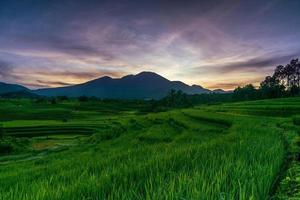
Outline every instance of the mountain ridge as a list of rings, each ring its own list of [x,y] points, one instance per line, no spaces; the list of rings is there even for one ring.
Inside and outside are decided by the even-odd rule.
[[[211,91],[200,86],[190,86],[180,81],[171,81],[160,75],[153,72],[141,72],[135,75],[127,75],[120,78],[113,78],[106,76],[83,83],[77,85],[54,88],[47,88],[35,90],[35,93],[40,95],[47,96],[60,96],[65,95],[70,97],[87,96],[93,96],[101,98],[128,99],[157,99],[161,98],[167,94],[167,92],[173,89],[176,90],[181,90],[188,94],[195,94],[208,93]]]
[[[163,97],[171,90],[180,90],[188,94],[199,94],[215,92],[216,93],[220,92],[221,93],[226,92],[220,89],[212,91],[203,87],[199,85],[189,85],[183,82],[179,81],[171,81],[164,77],[156,73],[147,71],[144,71],[134,75],[130,74],[119,78],[114,78],[107,76],[105,76],[82,83],[74,85],[68,86],[49,88],[44,88],[32,90],[20,85],[3,83],[7,88],[6,90],[3,86],[1,90],[1,81],[0,84],[0,94],[11,92],[18,92],[22,90],[36,94],[36,95],[52,97],[53,96],[60,96],[77,97],[82,96],[103,98],[120,99],[158,99]]]
[[[8,93],[13,92],[28,91],[29,91],[31,90],[21,85],[16,84],[12,84],[1,82],[0,83],[0,94]]]

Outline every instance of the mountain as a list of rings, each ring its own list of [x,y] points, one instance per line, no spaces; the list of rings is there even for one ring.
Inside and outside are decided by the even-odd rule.
[[[210,91],[214,93],[224,94],[228,93],[232,93],[232,91],[228,90],[230,91],[226,91],[222,89],[217,89]]]
[[[93,96],[101,98],[128,99],[158,99],[163,97],[172,89],[177,90],[181,90],[188,94],[194,94],[209,93],[209,90],[197,85],[190,86],[182,82],[178,81],[171,81],[155,73],[151,72],[142,72],[136,75],[128,75],[121,78],[112,78],[107,76],[97,79],[81,84],[70,86],[55,88],[48,88],[35,90],[34,92],[39,95],[46,96],[67,96],[71,97],[88,96]]]
[[[3,98],[23,98],[32,99],[37,98],[40,96],[34,93],[29,90],[19,90],[21,91],[9,92],[0,94],[0,97]]]
[[[0,94],[2,94],[14,92],[26,91],[30,91],[29,89],[23,86],[14,84],[11,84],[0,82]]]

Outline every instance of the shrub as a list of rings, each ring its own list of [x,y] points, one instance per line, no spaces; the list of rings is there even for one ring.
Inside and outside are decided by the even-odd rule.
[[[50,103],[54,105],[57,104],[57,100],[54,98],[53,97],[50,101]]]
[[[0,139],[3,138],[5,133],[4,128],[2,124],[0,124]]]
[[[57,96],[58,100],[62,101],[66,101],[70,99],[66,96],[58,96],[58,98]]]
[[[77,99],[81,102],[87,102],[89,100],[88,97],[84,96],[81,96]]]
[[[118,127],[111,128],[111,129],[106,131],[102,133],[95,134],[90,137],[90,141],[94,143],[100,143],[98,142],[114,139],[120,137],[122,133],[124,133],[126,130],[126,128],[122,126],[118,126]]]
[[[293,119],[293,123],[296,125],[300,125],[300,116],[294,116]]]
[[[12,152],[13,148],[10,144],[4,143],[0,143],[0,154],[7,154]]]

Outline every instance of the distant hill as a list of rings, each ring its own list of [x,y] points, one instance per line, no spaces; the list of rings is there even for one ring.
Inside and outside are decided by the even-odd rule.
[[[185,93],[190,94],[194,94],[209,93],[209,90],[197,85],[190,86],[182,82],[178,81],[171,81],[155,73],[151,72],[142,72],[136,75],[128,75],[121,78],[112,78],[107,76],[97,79],[81,84],[70,86],[55,88],[48,88],[35,90],[34,92],[39,95],[46,96],[67,96],[71,97],[88,96],[93,96],[101,98],[130,99],[158,99],[164,97],[171,89],[177,90],[181,90]]]
[[[227,93],[231,93],[234,91],[227,91],[220,89],[216,89],[211,91],[214,93],[224,94]]]
[[[30,98],[28,99],[33,98],[31,99],[36,98],[37,98],[40,96],[34,93],[29,90],[20,90],[22,91],[10,92],[0,94],[0,97],[3,98]]]
[[[0,82],[0,94],[2,94],[14,92],[26,91],[30,91],[29,89],[23,86],[14,84],[11,84]]]

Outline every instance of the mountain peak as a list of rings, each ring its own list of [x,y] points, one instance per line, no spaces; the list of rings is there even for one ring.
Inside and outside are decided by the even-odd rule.
[[[112,79],[112,78],[108,76],[104,76],[99,79],[105,79],[103,80],[108,79],[108,80]]]
[[[147,76],[148,77],[158,77],[165,78],[160,75],[154,72],[148,71],[144,71],[142,72],[141,72],[135,75],[137,77],[143,76],[143,77]]]
[[[35,92],[38,94],[48,96],[59,96],[64,95],[73,97],[84,96],[93,96],[103,98],[128,99],[156,99],[164,97],[171,89],[180,90],[188,94],[197,94],[206,93],[210,91],[205,89],[200,86],[190,86],[182,82],[178,81],[171,81],[156,73],[148,71],[144,71],[134,75],[128,75],[121,78],[112,78],[107,76],[91,81],[82,84],[64,87],[62,88],[56,88],[40,89]]]

